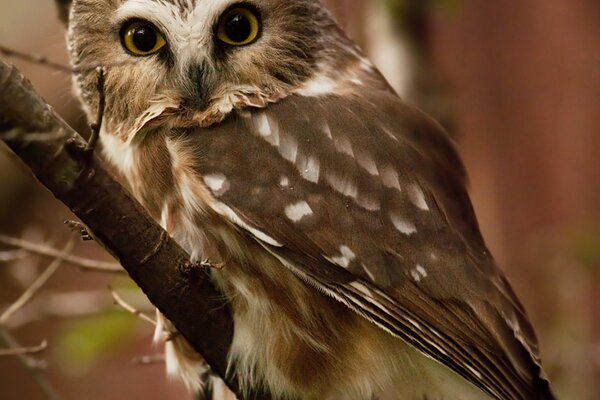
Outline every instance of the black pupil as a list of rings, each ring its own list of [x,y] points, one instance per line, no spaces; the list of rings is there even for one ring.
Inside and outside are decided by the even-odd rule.
[[[239,13],[235,13],[230,15],[225,25],[224,29],[226,34],[228,38],[234,42],[240,43],[246,41],[250,36],[252,32],[252,27],[250,22],[247,17]]]
[[[133,32],[132,39],[134,44],[137,49],[143,52],[148,52],[154,49],[157,43],[157,35],[153,28],[145,26],[135,27]]]

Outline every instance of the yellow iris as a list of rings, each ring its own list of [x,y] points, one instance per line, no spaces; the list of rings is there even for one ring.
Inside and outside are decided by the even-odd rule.
[[[245,7],[235,7],[224,14],[219,23],[217,31],[217,35],[219,40],[227,44],[234,46],[241,46],[253,43],[259,35],[260,31],[260,25],[258,17],[254,11]]]
[[[148,22],[142,21],[135,21],[127,24],[123,29],[121,34],[124,47],[131,53],[138,56],[148,56],[156,53],[166,45],[166,41],[162,35],[153,25]]]

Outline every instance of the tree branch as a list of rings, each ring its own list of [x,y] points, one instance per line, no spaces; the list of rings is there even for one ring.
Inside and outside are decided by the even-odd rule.
[[[204,269],[190,268],[189,255],[156,224],[143,208],[100,164],[99,159],[86,157],[84,151],[86,144],[82,138],[60,118],[32,88],[30,84],[18,70],[0,61],[0,137],[22,160],[54,195],[72,210],[90,230],[98,241],[117,259],[152,302],[175,326],[179,331],[204,358],[215,372],[225,379],[229,387],[241,398],[234,374],[226,374],[228,352],[233,332],[233,325],[229,309],[209,278],[209,273]],[[265,399],[271,397],[262,393],[252,393],[244,398]]]

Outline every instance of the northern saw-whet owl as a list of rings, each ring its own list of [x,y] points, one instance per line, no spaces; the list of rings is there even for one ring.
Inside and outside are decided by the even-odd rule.
[[[243,388],[266,387],[278,399],[370,400],[375,399],[500,399],[504,400],[553,399],[552,392],[540,364],[536,337],[524,310],[483,242],[465,187],[465,172],[453,144],[441,127],[426,115],[404,103],[318,0],[72,0],[67,43],[75,68],[74,87],[91,121],[97,117],[98,97],[95,72],[85,66],[107,65],[105,111],[101,134],[105,155],[124,174],[135,197],[196,260],[209,259],[224,266],[210,274],[229,301],[234,319],[234,336],[229,356]],[[182,337],[167,343],[168,370],[182,378],[191,388],[199,388],[202,362]],[[162,328],[173,330],[167,320]]]

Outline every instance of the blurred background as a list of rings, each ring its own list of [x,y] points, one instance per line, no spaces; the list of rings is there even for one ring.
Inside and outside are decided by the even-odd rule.
[[[471,178],[471,195],[486,240],[525,305],[538,332],[545,367],[561,399],[600,399],[600,100],[600,3],[596,0],[428,0],[328,0],[327,4],[352,37],[357,40],[402,96],[437,118],[457,141]],[[184,389],[164,376],[160,350],[151,346],[152,326],[114,305],[108,284],[135,307],[152,315],[152,308],[123,274],[92,272],[64,264],[32,300],[0,324],[0,349],[13,339],[28,346],[48,340],[47,350],[24,359],[0,355],[0,396],[4,399],[191,399]],[[73,216],[29,175],[28,171],[0,144],[0,233],[33,243],[63,248],[71,236],[62,221]],[[22,1],[4,0],[0,3],[0,44],[67,64],[63,31],[51,0]],[[20,250],[0,240],[0,314],[46,270],[51,260],[35,251]],[[85,121],[71,92],[68,75],[10,58],[32,81],[36,88],[74,128],[86,133]],[[112,261],[96,244],[76,242],[73,253],[92,260]]]

